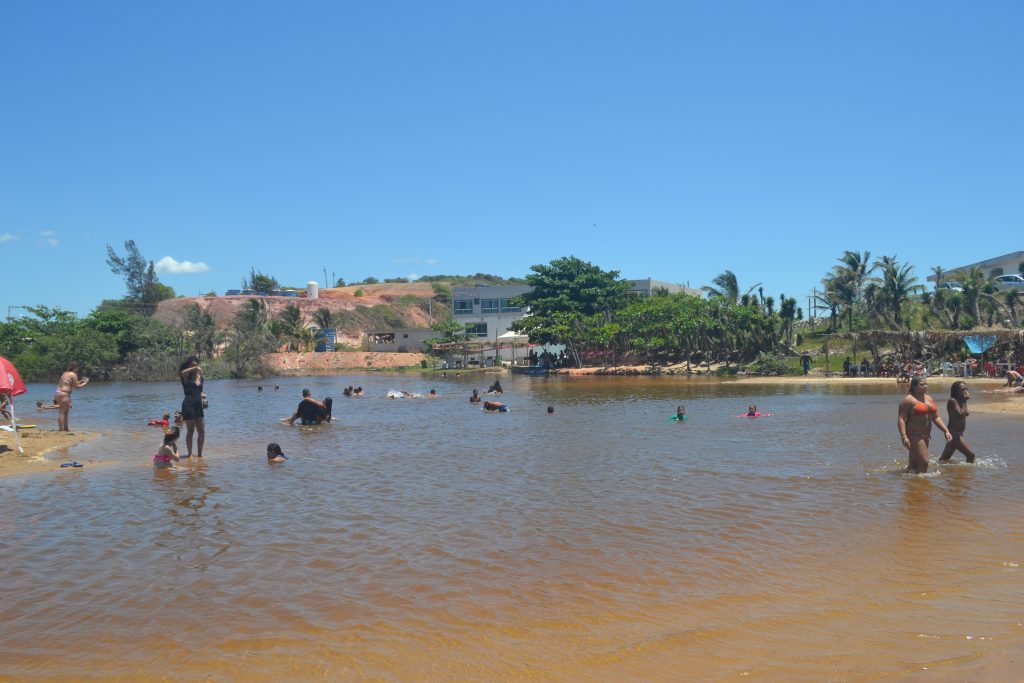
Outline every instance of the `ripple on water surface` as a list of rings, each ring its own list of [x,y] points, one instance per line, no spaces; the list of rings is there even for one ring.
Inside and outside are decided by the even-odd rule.
[[[979,671],[1022,642],[1019,620],[1022,524],[1015,513],[1024,430],[1017,420],[972,415],[969,434],[980,455],[978,465],[942,464],[931,477],[904,476],[905,454],[894,437],[896,393],[648,380],[543,381],[509,378],[503,398],[512,412],[487,415],[465,400],[473,386],[464,376],[427,384],[418,377],[282,379],[282,391],[256,392],[252,382],[211,382],[207,457],[172,474],[151,472],[149,458],[159,437],[144,421],[174,407],[176,384],[91,386],[76,397],[76,427],[112,434],[75,452],[112,460],[114,466],[0,481],[1,669],[12,675],[37,677],[116,676],[125,672],[258,680],[274,677],[529,678],[570,680],[626,677],[672,680],[682,666],[696,678],[750,674],[808,680],[908,673],[926,666],[962,671],[976,660]],[[301,387],[336,396],[353,382],[365,386],[368,398],[335,400],[336,423],[326,427],[291,429],[276,421],[293,411]],[[388,389],[428,390],[434,386],[440,400],[383,400]],[[265,464],[265,445],[279,442],[291,459],[280,467]],[[735,418],[752,401],[771,417]],[[687,422],[668,420],[679,402],[687,404]]]

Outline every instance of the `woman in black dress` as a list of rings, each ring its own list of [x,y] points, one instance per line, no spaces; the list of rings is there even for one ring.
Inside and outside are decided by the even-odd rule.
[[[203,379],[202,371],[196,356],[190,356],[180,366],[180,379],[184,393],[181,409],[181,413],[187,429],[186,436],[187,459],[192,456],[193,444],[193,435],[197,434],[197,457],[202,457],[205,438],[205,429]]]

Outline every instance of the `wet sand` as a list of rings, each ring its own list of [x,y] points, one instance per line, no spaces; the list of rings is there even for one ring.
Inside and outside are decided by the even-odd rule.
[[[6,431],[0,431],[0,478],[5,477],[49,471],[59,468],[60,464],[70,459],[71,447],[95,438],[100,435],[90,432],[61,432],[38,428],[20,430],[21,446],[24,450],[24,455],[18,452],[14,434]],[[92,461],[84,459],[83,464]]]

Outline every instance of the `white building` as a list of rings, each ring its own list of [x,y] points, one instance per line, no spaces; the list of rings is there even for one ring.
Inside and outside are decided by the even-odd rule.
[[[944,270],[944,280],[956,279],[952,274],[956,272],[966,272],[975,267],[979,267],[988,278],[1004,274],[1014,274],[1019,272],[1020,264],[1024,263],[1024,251],[1017,251],[1005,255],[970,264]],[[937,277],[933,274],[927,277],[928,281],[936,282]]]

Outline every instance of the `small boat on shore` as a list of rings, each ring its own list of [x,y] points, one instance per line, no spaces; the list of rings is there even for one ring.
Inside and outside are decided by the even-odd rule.
[[[543,376],[548,374],[549,370],[546,366],[537,365],[521,366],[513,366],[510,367],[510,371],[514,374],[533,376]]]

